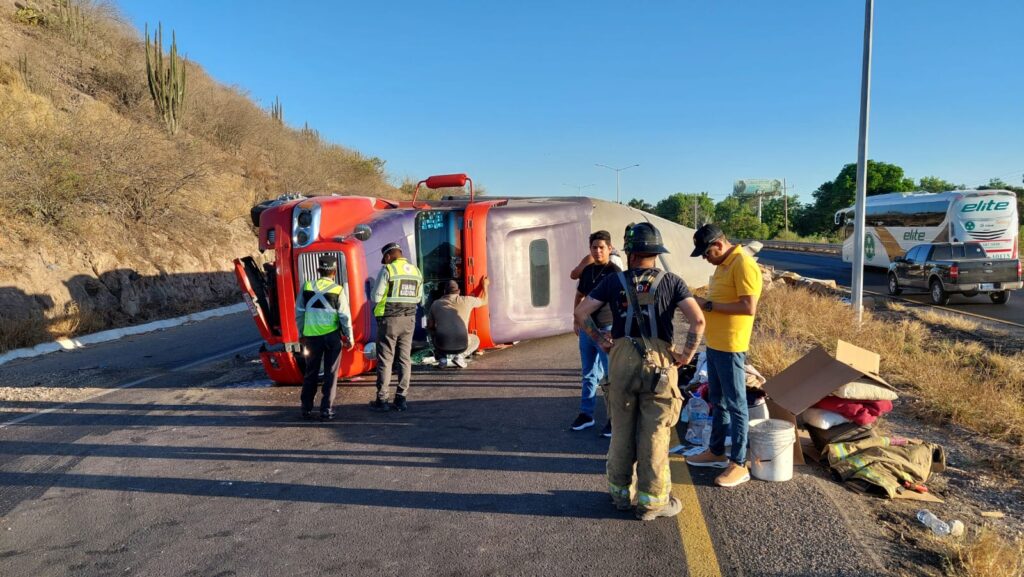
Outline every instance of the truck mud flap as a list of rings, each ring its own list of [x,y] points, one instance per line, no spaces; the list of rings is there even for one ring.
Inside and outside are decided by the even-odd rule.
[[[236,278],[242,291],[243,298],[263,339],[269,343],[275,343],[281,340],[273,334],[270,328],[269,319],[270,306],[267,297],[265,277],[251,257],[246,257],[241,259],[234,259],[234,270]]]

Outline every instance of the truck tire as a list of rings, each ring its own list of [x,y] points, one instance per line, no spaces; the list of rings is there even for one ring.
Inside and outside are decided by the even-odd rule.
[[[989,297],[994,304],[1005,304],[1009,299],[1010,295],[1010,291],[1006,290],[1001,291],[989,293]]]
[[[902,294],[902,288],[899,286],[897,276],[893,273],[889,273],[888,278],[888,293],[894,296]]]
[[[941,281],[934,277],[929,284],[929,289],[931,300],[935,305],[946,305],[949,300],[949,293],[944,288]]]

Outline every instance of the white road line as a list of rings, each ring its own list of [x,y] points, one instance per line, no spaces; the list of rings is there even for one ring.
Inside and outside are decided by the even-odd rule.
[[[55,412],[80,403],[88,402],[120,390],[126,389],[170,374],[186,370],[238,352],[258,346],[264,341],[260,340],[225,351],[164,372],[138,379],[98,393],[89,397],[70,402],[19,417],[0,424],[0,429],[27,421],[39,416]]]

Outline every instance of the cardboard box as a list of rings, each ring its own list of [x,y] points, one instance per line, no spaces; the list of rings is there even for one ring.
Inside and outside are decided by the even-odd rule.
[[[798,415],[844,384],[862,378],[866,378],[887,389],[893,389],[879,374],[880,355],[839,339],[835,356],[831,355],[824,347],[817,347],[764,384],[763,388],[769,396],[768,407],[770,416],[796,424]],[[794,463],[804,463],[803,453],[798,432],[794,452]],[[816,451],[811,456],[817,460],[818,455]]]

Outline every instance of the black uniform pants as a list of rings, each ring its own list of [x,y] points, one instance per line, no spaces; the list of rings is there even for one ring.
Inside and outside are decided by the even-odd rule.
[[[321,405],[321,412],[326,411],[333,408],[337,381],[337,374],[341,358],[342,346],[340,331],[335,331],[324,335],[305,337],[306,365],[301,395],[301,405],[303,411],[312,411],[318,385],[320,368],[322,362],[324,371]]]

